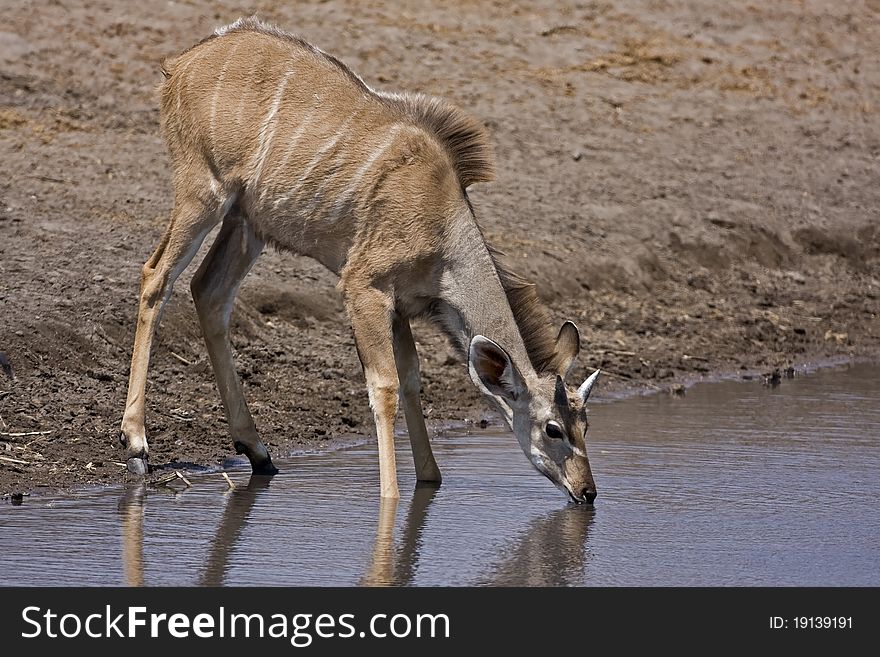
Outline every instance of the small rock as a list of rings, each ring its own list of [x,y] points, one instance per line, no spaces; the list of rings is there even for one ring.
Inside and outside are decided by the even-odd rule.
[[[111,373],[99,371],[88,369],[86,372],[87,376],[94,379],[107,382],[109,381],[113,381],[115,377]]]
[[[573,160],[575,161],[579,161],[581,160],[583,156],[582,152],[578,151],[574,151],[571,155]]]
[[[15,379],[11,363],[8,357],[4,352],[0,352],[0,368],[7,377],[11,379]]]
[[[669,391],[672,396],[676,396],[680,397],[686,395],[686,387],[682,384],[674,384],[670,386]]]

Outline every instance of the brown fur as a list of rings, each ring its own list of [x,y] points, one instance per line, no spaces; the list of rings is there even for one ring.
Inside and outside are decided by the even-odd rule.
[[[531,286],[500,263],[484,241],[465,190],[472,183],[492,179],[493,163],[487,133],[478,121],[446,102],[421,95],[375,92],[338,60],[301,39],[251,18],[237,21],[162,65],[166,78],[161,87],[161,121],[174,172],[174,207],[167,233],[143,269],[140,304],[122,435],[131,471],[143,472],[146,466],[145,391],[150,349],[163,305],[173,285],[212,228],[222,221],[222,228],[192,282],[193,297],[236,449],[248,456],[256,472],[275,470],[246,405],[228,337],[230,316],[239,285],[267,243],[316,259],[337,275],[363,368],[377,429],[382,497],[398,497],[393,430],[400,398],[405,412],[419,480],[440,481],[419,402],[418,358],[409,328],[410,317],[431,313],[464,349],[471,344],[471,375],[476,385],[486,387],[474,367],[474,350],[494,350],[506,363],[499,375],[517,388],[517,413],[548,413],[542,370],[565,371],[577,352],[577,329],[567,323],[555,340],[548,313]],[[509,405],[489,392],[513,427]],[[528,427],[540,427],[544,419],[535,415]]]
[[[286,32],[251,16],[237,21],[220,32],[212,34],[173,58],[168,58],[162,62],[161,69],[167,80],[173,76],[177,64],[186,55],[203,44],[224,35],[236,32],[256,32],[287,42],[295,47],[309,52],[333,65],[364,91],[383,101],[435,137],[445,148],[461,185],[463,189],[477,182],[491,182],[495,176],[494,156],[488,133],[483,125],[473,117],[458,108],[439,98],[413,93],[390,93],[376,92],[366,85],[362,79],[337,58],[324,52],[300,37]]]

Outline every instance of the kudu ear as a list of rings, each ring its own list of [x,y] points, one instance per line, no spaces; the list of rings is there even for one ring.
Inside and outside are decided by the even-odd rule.
[[[598,368],[594,373],[589,376],[578,389],[578,394],[584,403],[586,402],[589,396],[600,373]]]
[[[549,365],[549,369],[565,379],[570,371],[579,353],[580,347],[580,341],[579,332],[575,324],[570,321],[566,321],[562,326],[557,336],[554,354],[551,359]]]
[[[520,373],[516,368],[507,352],[499,345],[493,341],[480,335],[476,335],[470,343],[468,364],[470,375],[475,385],[486,394],[498,397],[508,404],[517,400],[525,389],[525,383]]]

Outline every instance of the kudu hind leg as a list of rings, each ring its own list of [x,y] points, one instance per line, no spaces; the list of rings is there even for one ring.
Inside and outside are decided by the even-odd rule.
[[[388,294],[374,287],[359,287],[355,289],[343,284],[346,308],[352,324],[358,354],[362,363],[377,432],[380,472],[380,493],[382,497],[399,498],[394,441],[394,426],[397,410],[399,385],[395,363],[392,328],[393,300]]]
[[[237,215],[229,215],[224,221],[222,228],[211,249],[192,280],[191,288],[202,330],[220,394],[226,411],[228,426],[237,452],[248,456],[255,474],[273,474],[277,472],[266,447],[260,439],[243,393],[240,380],[235,370],[229,335],[229,328],[234,301],[241,283],[262,251],[265,243],[257,237],[245,219]]]
[[[147,470],[148,448],[144,421],[145,411],[145,394],[151,347],[162,309],[170,295],[175,281],[195,255],[208,232],[217,221],[216,208],[210,208],[197,201],[178,201],[172,213],[172,220],[161,242],[142,269],[139,306],[129,379],[129,384],[126,405],[121,427],[120,441],[126,449],[126,458],[129,471],[135,474],[145,474]]]
[[[433,455],[420,401],[420,371],[418,355],[408,319],[397,316],[394,322],[394,336],[395,358],[400,386],[400,397],[403,407],[418,481],[440,483],[441,474]]]

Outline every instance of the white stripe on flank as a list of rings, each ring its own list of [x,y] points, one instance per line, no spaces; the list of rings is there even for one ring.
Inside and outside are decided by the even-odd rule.
[[[339,198],[334,202],[328,214],[327,220],[333,222],[338,220],[341,213],[345,208],[350,207],[350,202],[356,195],[360,184],[363,178],[370,169],[385,153],[392,145],[403,127],[401,124],[392,126],[385,138],[355,173],[344,192],[341,193]]]
[[[386,137],[354,175],[344,196],[348,196],[357,192],[357,187],[366,173],[373,165],[392,145],[397,136],[403,127],[402,125],[398,124],[392,127]]]
[[[283,98],[283,94],[290,77],[296,72],[288,70],[279,84],[274,96],[272,105],[261,126],[259,135],[260,143],[260,147],[256,155],[253,170],[251,177],[251,185],[255,187],[257,186],[267,154],[277,127],[277,123],[276,118],[279,107]]]
[[[293,198],[297,197],[303,186],[314,169],[324,160],[324,156],[337,144],[346,133],[347,129],[359,112],[360,111],[354,111],[337,130],[336,134],[332,137],[318,150],[313,158],[306,166],[303,172],[292,188],[291,192],[282,196],[274,202],[274,208],[278,208],[283,203]]]
[[[217,107],[220,92],[220,88],[225,79],[229,64],[233,58],[240,44],[236,44],[227,57],[222,66],[216,83],[211,105],[210,118],[210,137],[213,149],[215,130]]]
[[[294,152],[299,141],[308,128],[316,110],[313,107],[305,116],[289,138],[287,142],[288,146],[284,156],[274,168],[275,172],[283,172],[285,166]],[[267,191],[265,187],[260,194],[260,200],[262,201]],[[267,180],[272,178],[267,176]],[[277,209],[278,204],[274,205]]]
[[[206,47],[193,50],[191,55],[180,65],[180,68],[175,70],[173,77],[177,79],[176,116],[180,126],[181,121],[182,105],[182,95],[187,84],[188,76],[193,65],[200,59],[204,57],[209,48]]]

